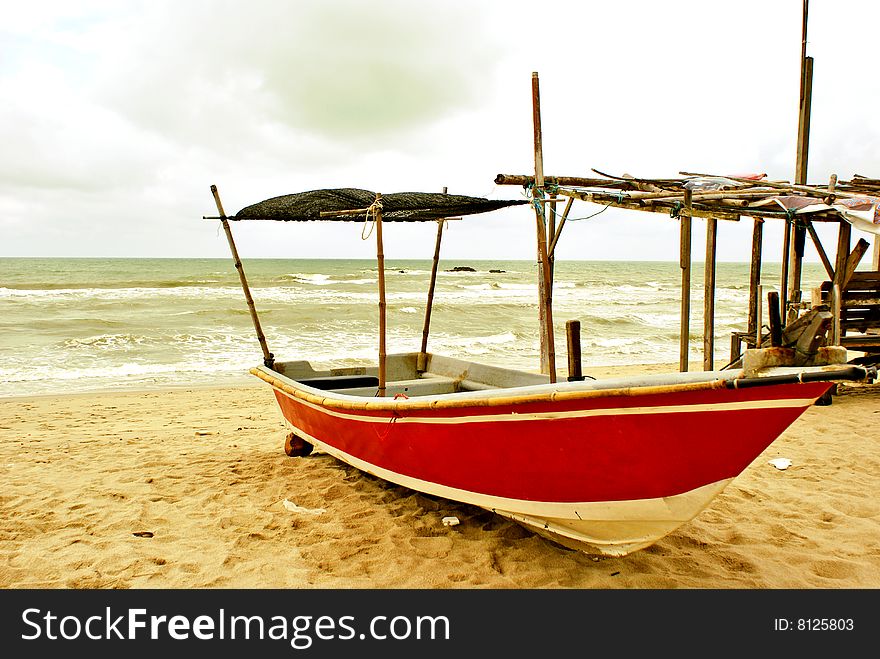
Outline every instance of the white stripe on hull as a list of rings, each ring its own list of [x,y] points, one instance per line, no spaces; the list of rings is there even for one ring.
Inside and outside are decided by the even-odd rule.
[[[694,517],[733,480],[725,479],[682,493],[660,498],[637,500],[595,502],[551,502],[514,499],[468,491],[400,474],[369,463],[323,442],[291,424],[295,434],[342,461],[360,470],[385,480],[417,491],[484,508],[514,520],[533,531],[565,546],[592,554],[621,556],[652,544]]]

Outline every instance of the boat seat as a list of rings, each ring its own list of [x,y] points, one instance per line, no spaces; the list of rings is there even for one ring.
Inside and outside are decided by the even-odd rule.
[[[322,390],[329,390],[344,389],[364,387],[378,387],[379,383],[378,377],[367,375],[337,375],[333,376],[326,376],[298,379],[297,382]]]

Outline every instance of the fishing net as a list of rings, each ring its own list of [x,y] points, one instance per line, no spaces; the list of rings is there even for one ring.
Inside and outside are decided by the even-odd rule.
[[[229,220],[240,220],[313,221],[317,220],[364,221],[367,214],[365,210],[357,215],[347,215],[339,217],[320,217],[322,212],[368,209],[376,200],[376,192],[353,188],[315,190],[271,198],[243,208]],[[438,193],[404,192],[382,195],[382,221],[425,221],[488,212],[514,205],[527,204],[527,200],[491,200],[486,198]]]

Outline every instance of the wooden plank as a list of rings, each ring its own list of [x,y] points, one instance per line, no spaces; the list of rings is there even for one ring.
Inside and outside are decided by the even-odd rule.
[[[860,238],[855,247],[849,255],[846,260],[843,276],[840,283],[842,291],[846,291],[849,283],[860,261],[870,246],[868,242],[864,239]]]
[[[756,336],[757,321],[761,301],[759,295],[758,288],[760,285],[762,265],[763,231],[764,220],[755,217],[753,227],[750,272],[748,323],[747,331],[749,335]]]
[[[795,346],[795,350],[799,355],[808,356],[814,355],[825,342],[825,338],[833,322],[832,315],[828,312],[819,312],[812,318],[810,323],[807,327],[801,334]]]

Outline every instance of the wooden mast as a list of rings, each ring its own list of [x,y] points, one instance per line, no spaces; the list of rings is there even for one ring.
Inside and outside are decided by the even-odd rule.
[[[218,190],[216,185],[211,185],[210,187],[233,258],[234,264],[239,276],[241,284],[261,349],[263,354],[265,367],[274,368],[274,355],[269,351],[249,288],[242,263],[238,254],[227,218],[220,199]]]
[[[541,123],[539,85],[538,72],[532,72],[532,96],[535,168],[535,183],[533,191],[533,198],[535,203],[538,262],[539,269],[538,276],[541,365],[541,372],[549,375],[551,382],[556,382],[555,353],[552,311],[552,276],[548,257],[544,199],[544,184]]]
[[[420,351],[417,360],[417,370],[423,373],[426,369],[427,343],[428,339],[434,294],[439,263],[439,255],[444,225],[445,220],[441,219],[437,221],[437,232],[428,292]],[[443,193],[447,194],[447,187],[443,187]]]
[[[691,273],[691,249],[692,241],[691,237],[692,221],[691,215],[692,193],[690,189],[685,189],[684,194],[684,208],[680,214],[680,257],[681,279],[681,306],[680,329],[680,371],[685,372],[689,370],[690,299]]]
[[[374,217],[377,243],[377,258],[379,307],[379,351],[378,372],[379,384],[377,396],[381,397],[385,395],[386,385],[386,302],[384,256],[384,251],[382,229],[382,194],[377,192],[375,201],[370,209]]]

